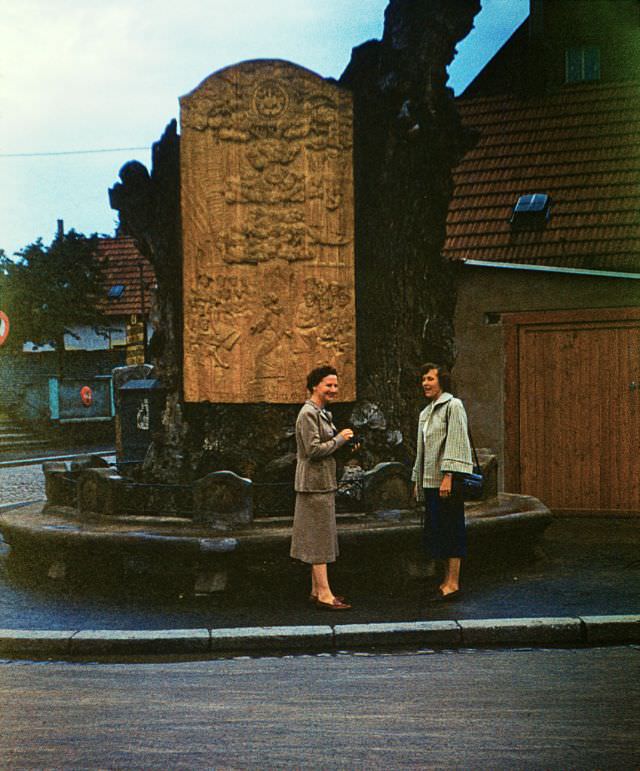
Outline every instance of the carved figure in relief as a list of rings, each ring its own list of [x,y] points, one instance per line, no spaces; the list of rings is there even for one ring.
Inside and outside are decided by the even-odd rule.
[[[318,330],[319,326],[317,314],[316,302],[314,293],[310,291],[305,291],[302,299],[297,307],[294,318],[294,340],[292,348],[294,354],[308,354],[312,352],[316,349],[318,341]]]
[[[255,356],[255,381],[270,379],[281,380],[285,379],[285,370],[283,363],[286,354],[282,346],[286,339],[291,337],[291,332],[286,325],[286,313],[276,293],[268,293],[263,299],[264,312],[261,318],[250,327],[251,334],[259,336]]]
[[[230,352],[241,338],[241,334],[231,326],[219,321],[212,326],[210,334],[206,340],[206,344],[215,366],[226,369],[231,367],[225,356],[224,351]]]
[[[348,288],[338,282],[331,282],[311,277],[306,280],[303,300],[298,304],[294,320],[294,352],[303,353],[313,353],[319,346],[330,350],[334,356],[341,356],[354,345],[354,329],[350,307],[351,295]]]
[[[244,323],[243,318],[250,314],[253,300],[253,293],[246,278],[234,275],[220,275],[214,276],[204,273],[199,273],[197,287],[192,289],[188,303],[189,317],[194,322],[185,328],[185,342],[189,351],[197,353],[199,357],[210,357],[214,367],[229,369],[228,355],[241,339]]]
[[[187,350],[203,359],[211,357],[214,366],[226,369],[230,367],[225,352],[230,353],[241,338],[241,333],[233,322],[226,321],[221,315],[215,313],[213,304],[197,298],[191,302],[190,317],[196,322],[187,328],[185,338]]]

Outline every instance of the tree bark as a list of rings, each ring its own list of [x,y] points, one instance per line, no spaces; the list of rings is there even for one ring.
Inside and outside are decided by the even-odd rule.
[[[474,17],[480,9],[480,0],[392,0],[386,10],[383,39],[354,48],[352,59],[340,82],[354,92],[354,156],[355,190],[358,387],[359,399],[378,406],[389,426],[400,430],[411,452],[417,412],[422,398],[418,383],[419,365],[429,360],[453,366],[455,358],[453,319],[456,295],[453,267],[442,257],[447,213],[452,191],[452,170],[472,143],[460,123],[451,90],[446,87],[446,68],[453,59],[456,45],[472,28]]]

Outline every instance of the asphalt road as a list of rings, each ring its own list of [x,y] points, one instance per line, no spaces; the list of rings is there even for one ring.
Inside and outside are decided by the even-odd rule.
[[[454,768],[473,769],[637,769],[640,744],[640,652],[639,646],[569,650],[427,652],[408,654],[334,655],[143,664],[4,663],[0,668],[0,702],[2,706],[0,768],[254,769],[274,768],[353,769]]]

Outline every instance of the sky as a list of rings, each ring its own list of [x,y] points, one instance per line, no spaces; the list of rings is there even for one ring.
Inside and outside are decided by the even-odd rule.
[[[215,71],[246,59],[271,58],[287,59],[327,77],[339,77],[349,62],[352,47],[382,35],[386,0],[66,0],[3,0],[0,7],[0,186],[3,204],[0,208],[0,247],[9,256],[41,237],[46,245],[54,238],[59,218],[67,230],[114,235],[118,214],[109,207],[108,188],[118,181],[118,171],[125,162],[135,159],[150,167],[150,145],[157,140],[170,120],[178,117],[178,100]],[[484,0],[473,31],[458,47],[458,54],[449,70],[449,85],[459,94],[527,16],[529,0]]]

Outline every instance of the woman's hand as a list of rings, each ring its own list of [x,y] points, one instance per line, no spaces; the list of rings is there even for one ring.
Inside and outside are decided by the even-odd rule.
[[[418,498],[418,485],[416,481],[413,486],[413,497],[417,502]]]
[[[453,474],[450,472],[446,472],[443,477],[439,490],[439,495],[442,497],[450,497],[452,490]]]
[[[341,436],[343,436],[347,442],[353,438],[354,434],[353,430],[349,428],[346,428],[339,432]]]

